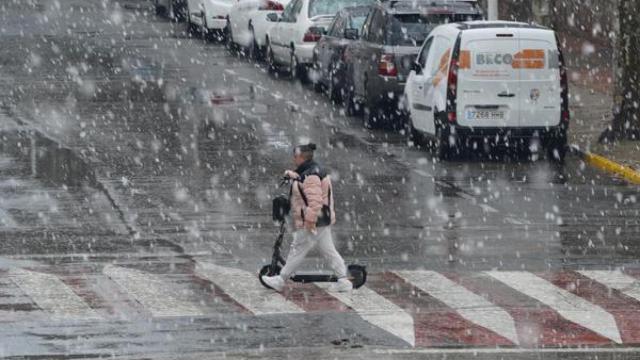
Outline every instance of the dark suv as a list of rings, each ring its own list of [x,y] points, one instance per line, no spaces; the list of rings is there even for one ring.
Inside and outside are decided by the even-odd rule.
[[[422,44],[431,30],[439,24],[483,19],[482,12],[476,2],[431,0],[393,0],[378,3],[372,6],[363,26],[360,40],[348,45],[344,53],[347,95],[346,104],[348,112],[353,115],[364,112],[364,126],[371,127],[387,124],[397,126],[402,124],[394,124],[400,99],[403,93],[406,79]]]

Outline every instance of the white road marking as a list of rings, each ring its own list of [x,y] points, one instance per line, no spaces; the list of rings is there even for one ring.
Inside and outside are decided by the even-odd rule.
[[[346,305],[355,310],[358,315],[368,322],[394,335],[408,343],[412,346],[415,346],[415,330],[413,317],[395,304],[363,285],[362,287],[349,293],[342,293],[326,291],[331,295]],[[316,283],[319,287],[326,289],[331,285],[327,283]]]
[[[239,304],[251,312],[256,315],[294,313],[302,313],[305,311],[294,303],[289,301],[280,294],[265,288],[260,284],[257,273],[253,273],[238,269],[220,266],[207,262],[197,262],[195,272],[200,276],[209,280],[219,287]]]
[[[577,324],[597,333],[618,343],[622,343],[621,336],[614,317],[609,313],[600,307],[585,300],[529,272],[509,271],[488,271],[486,274],[520,292],[530,297],[535,299],[548,306],[565,318]]]
[[[533,349],[521,348],[472,348],[450,349],[372,349],[373,353],[384,355],[409,355],[413,354],[417,355],[424,354],[452,354],[450,355],[461,354],[470,355],[473,359],[479,355],[490,354],[529,354],[534,355],[534,358],[539,358],[538,354],[599,354],[607,354],[636,353],[640,352],[640,348],[636,347],[620,347],[598,348],[584,346],[586,347],[566,348],[537,348]],[[592,356],[590,358],[596,358]]]
[[[202,310],[192,302],[185,300],[183,295],[177,292],[175,288],[169,285],[169,281],[154,274],[144,272],[134,269],[111,265],[106,265],[102,272],[111,279],[130,295],[155,317],[176,317],[203,316]]]
[[[398,271],[396,274],[423,291],[449,306],[467,320],[490,330],[518,345],[519,341],[514,320],[509,313],[492,303],[442,275],[433,271]]]
[[[630,297],[640,301],[640,280],[623,273],[619,270],[612,271],[600,270],[593,270],[591,271],[586,270],[577,272],[600,283],[612,289],[617,290]]]
[[[43,310],[51,314],[54,318],[61,319],[67,319],[98,320],[102,318],[91,308],[73,291],[63,282],[56,276],[49,274],[42,273],[20,269],[12,269],[9,273],[9,278],[25,293]]]

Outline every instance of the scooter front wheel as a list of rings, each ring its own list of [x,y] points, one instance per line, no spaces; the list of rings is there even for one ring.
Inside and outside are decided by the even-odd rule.
[[[273,289],[265,283],[262,278],[264,276],[270,276],[279,275],[281,270],[281,266],[277,265],[274,272],[271,268],[271,265],[266,265],[261,268],[261,269],[259,273],[259,280],[261,284],[265,287],[269,289]]]
[[[352,264],[348,266],[348,273],[349,279],[352,283],[354,289],[358,289],[366,283],[367,278],[367,274],[366,267],[361,265]]]

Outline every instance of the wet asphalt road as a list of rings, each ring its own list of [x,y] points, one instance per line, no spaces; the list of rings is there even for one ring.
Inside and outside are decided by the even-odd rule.
[[[204,279],[196,270],[201,262],[253,272],[268,260],[276,229],[270,218],[270,198],[279,192],[277,178],[289,166],[292,145],[309,140],[319,144],[318,158],[333,171],[339,220],[335,232],[338,249],[348,261],[368,265],[371,287],[388,298],[412,297],[415,292],[385,275],[389,272],[420,269],[446,273],[451,278],[472,279],[483,271],[498,270],[543,273],[555,284],[560,284],[566,271],[623,268],[630,274],[638,270],[640,227],[638,190],[589,168],[573,156],[562,166],[500,151],[487,156],[470,153],[451,162],[435,162],[427,151],[407,146],[402,134],[381,130],[369,131],[308,86],[268,75],[264,67],[228,53],[222,45],[185,33],[185,27],[155,15],[150,1],[65,1],[51,3],[44,1],[7,1],[0,4],[0,119],[2,123],[0,262],[0,312],[1,332],[0,356],[85,354],[162,357],[201,356],[207,352],[262,351],[271,357],[293,356],[311,345],[317,358],[326,350],[338,357],[378,356],[396,358],[387,350],[408,348],[407,338],[352,312],[314,310],[304,314],[257,316],[225,287],[225,278]],[[89,305],[73,308],[82,321],[65,319],[50,322],[47,313],[59,310],[28,290],[38,274],[53,274]],[[449,325],[416,320],[416,344],[424,348],[454,348],[483,347],[483,343],[465,338],[463,327],[451,331],[456,334],[423,340],[419,330]],[[560,341],[556,346],[610,346],[610,341],[593,336],[582,339],[572,327],[560,322],[553,330],[580,339],[575,343]],[[182,303],[195,304],[192,316],[167,316],[169,309]],[[138,295],[126,285],[154,284],[155,278],[160,285]],[[149,298],[166,296],[168,306],[149,307]],[[625,344],[638,344],[637,329],[631,329]],[[526,358],[566,356],[550,353],[517,355]],[[599,357],[625,358],[629,353],[606,352]],[[522,300],[524,310],[534,312],[540,305]],[[119,283],[114,266],[130,271]],[[291,296],[308,297],[303,287],[296,287]],[[440,303],[427,311],[448,313]],[[413,314],[420,305],[402,305]],[[480,358],[500,358],[505,355],[482,354]],[[470,352],[446,356],[474,357]],[[318,294],[318,303],[331,302]],[[141,283],[130,282],[140,273]]]

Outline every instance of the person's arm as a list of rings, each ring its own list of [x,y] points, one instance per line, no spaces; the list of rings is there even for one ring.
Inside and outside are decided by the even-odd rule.
[[[311,231],[315,231],[316,222],[322,208],[323,199],[322,196],[322,187],[320,178],[317,176],[306,176],[302,185],[303,190],[307,199],[307,208],[305,211],[305,228]]]

